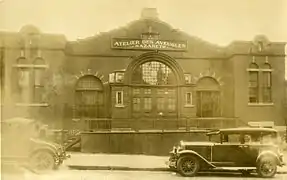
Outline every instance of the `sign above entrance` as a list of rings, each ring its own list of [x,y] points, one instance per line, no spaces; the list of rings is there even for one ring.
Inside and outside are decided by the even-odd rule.
[[[185,41],[168,40],[148,39],[133,39],[117,38],[113,38],[111,44],[112,42],[112,48],[116,49],[120,49],[139,50],[158,50],[177,51],[183,51],[187,50],[187,42]]]

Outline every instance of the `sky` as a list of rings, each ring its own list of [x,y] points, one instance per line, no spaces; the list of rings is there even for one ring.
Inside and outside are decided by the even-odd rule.
[[[224,46],[229,44],[232,40],[252,40],[256,34],[264,34],[268,37],[270,41],[287,42],[287,0],[0,0],[0,30],[19,31],[21,27],[27,24],[32,24],[37,26],[42,32],[64,34],[68,40],[74,40],[94,35],[100,32],[105,32],[126,24],[131,21],[138,19],[143,8],[148,7],[157,8],[160,19],[170,24],[175,28],[186,32],[191,35],[199,37],[212,43]]]

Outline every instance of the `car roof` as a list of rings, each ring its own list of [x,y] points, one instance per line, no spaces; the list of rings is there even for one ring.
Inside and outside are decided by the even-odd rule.
[[[269,133],[277,133],[277,130],[276,130],[272,128],[266,128],[250,127],[244,127],[240,128],[228,128],[224,129],[214,130],[208,133],[208,135],[217,134],[221,133],[219,132],[228,133],[237,133],[241,132],[250,133],[258,133],[262,132]]]

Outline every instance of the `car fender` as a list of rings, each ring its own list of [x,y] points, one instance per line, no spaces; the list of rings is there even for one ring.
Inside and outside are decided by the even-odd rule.
[[[257,158],[256,161],[257,163],[262,157],[266,156],[270,156],[275,158],[278,164],[280,162],[279,159],[278,155],[272,151],[264,151],[260,153]]]
[[[199,158],[203,161],[210,166],[214,168],[216,168],[216,166],[212,164],[202,156],[196,152],[192,150],[183,150],[179,152],[178,153],[179,157],[183,156],[184,155],[193,155]]]
[[[47,147],[41,147],[39,148],[35,148],[31,151],[30,156],[31,156],[37,152],[42,151],[46,151],[52,154],[54,154],[52,155],[56,158],[58,158],[58,154],[57,153],[53,148]]]

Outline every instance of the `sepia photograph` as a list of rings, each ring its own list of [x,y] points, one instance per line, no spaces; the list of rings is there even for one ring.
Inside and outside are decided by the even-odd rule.
[[[183,180],[187,179],[206,180],[230,179],[235,180],[247,180],[264,179],[287,180],[287,14],[287,0],[0,0],[0,92],[1,180]]]

